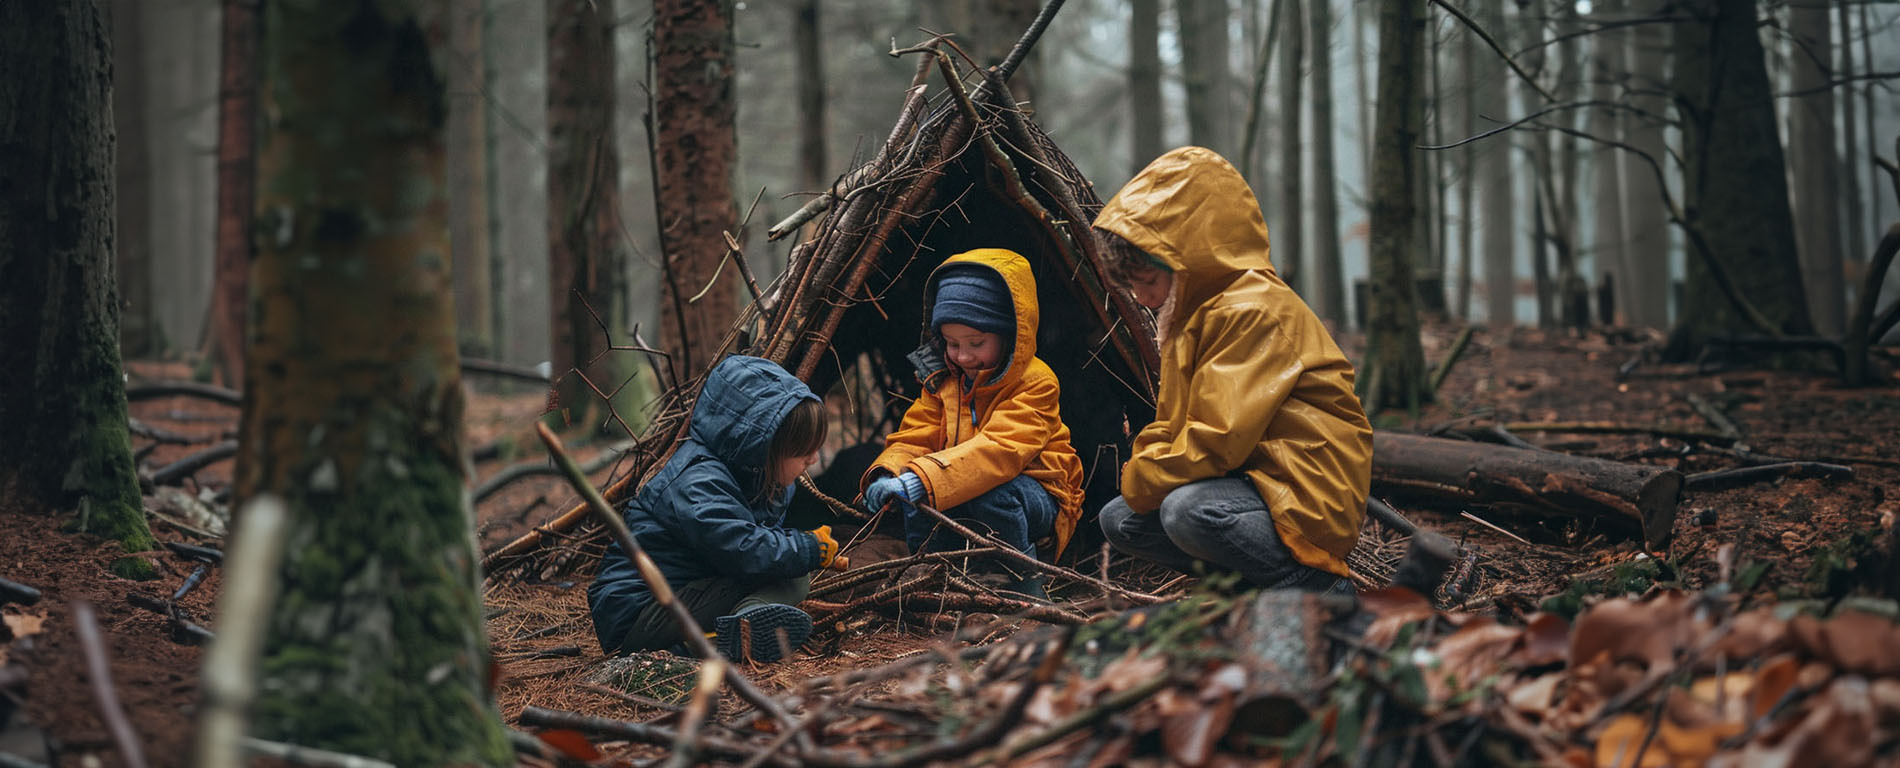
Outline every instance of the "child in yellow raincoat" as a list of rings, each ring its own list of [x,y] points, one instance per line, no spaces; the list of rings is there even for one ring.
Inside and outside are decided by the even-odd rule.
[[[912,357],[924,389],[865,476],[863,500],[873,510],[894,502],[904,512],[907,543],[914,552],[964,545],[952,531],[936,531],[936,519],[916,509],[912,503],[925,503],[1030,555],[1059,556],[1081,516],[1082,468],[1059,414],[1059,382],[1050,367],[1035,356],[1039,314],[1034,277],[1025,258],[1005,249],[979,249],[950,257],[930,275],[924,295],[925,313],[931,330],[924,348]],[[1040,582],[1024,569],[999,564],[1015,572],[1007,589],[1040,597]]]
[[[1204,147],[1184,147],[1162,155],[1126,184],[1102,210],[1093,225],[1107,246],[1111,263],[1142,304],[1158,311],[1162,364],[1155,422],[1140,430],[1122,474],[1122,496],[1104,507],[1099,520],[1109,541],[1122,550],[1188,572],[1198,561],[1239,573],[1253,585],[1351,592],[1345,557],[1358,540],[1370,478],[1373,433],[1353,387],[1353,368],[1307,304],[1278,276],[1269,259],[1268,232],[1252,190],[1229,162]]]

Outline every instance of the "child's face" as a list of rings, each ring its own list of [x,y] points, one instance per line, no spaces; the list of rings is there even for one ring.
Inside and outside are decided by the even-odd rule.
[[[1173,283],[1173,273],[1163,269],[1135,267],[1126,270],[1126,283],[1139,303],[1152,310],[1159,310],[1165,303]]]
[[[788,486],[795,482],[798,477],[803,474],[818,461],[818,451],[814,450],[811,454],[788,457],[777,461],[771,469],[773,485],[780,487]]]
[[[1003,340],[999,334],[983,331],[958,323],[944,323],[939,330],[944,340],[946,360],[965,372],[972,373],[993,368],[1000,363],[1003,353]]]

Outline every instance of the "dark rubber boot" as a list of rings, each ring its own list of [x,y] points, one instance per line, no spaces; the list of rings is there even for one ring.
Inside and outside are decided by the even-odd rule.
[[[772,603],[753,606],[717,619],[715,643],[719,651],[730,660],[779,661],[785,654],[785,648],[796,649],[811,635],[812,622],[808,614],[790,605]],[[783,647],[779,639],[779,629],[784,629],[785,642]]]

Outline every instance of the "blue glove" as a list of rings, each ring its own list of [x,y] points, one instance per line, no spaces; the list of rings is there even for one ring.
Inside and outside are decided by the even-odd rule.
[[[894,476],[880,478],[873,482],[865,489],[863,496],[865,507],[874,512],[883,509],[886,505],[896,501],[906,505],[914,500],[905,479]],[[911,473],[905,473],[906,477],[915,478]]]

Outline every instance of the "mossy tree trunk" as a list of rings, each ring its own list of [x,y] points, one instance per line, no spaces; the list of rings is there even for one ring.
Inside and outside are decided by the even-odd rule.
[[[263,8],[261,125],[257,211],[261,236],[251,278],[252,314],[237,496],[273,493],[286,500],[292,515],[282,568],[283,590],[270,619],[254,733],[261,737],[369,756],[408,766],[509,764],[511,757],[487,686],[488,654],[477,587],[479,576],[460,445],[463,409],[453,317],[444,175],[446,109],[441,0],[337,4],[323,0],[268,0]]]
[[[699,374],[711,366],[737,312],[738,269],[715,271],[727,249],[722,232],[737,229],[738,213],[732,189],[737,160],[734,41],[734,0],[655,0],[653,41],[654,121],[660,238],[666,272],[666,306],[662,311],[664,335],[673,363],[684,378]],[[704,290],[697,303],[686,301]]]
[[[1424,29],[1423,0],[1395,0],[1382,5],[1379,42],[1377,116],[1372,172],[1370,239],[1371,292],[1366,364],[1360,374],[1361,395],[1369,411],[1396,406],[1411,409],[1431,399],[1420,339],[1420,326],[1413,267],[1414,189],[1417,165],[1418,114],[1412,102],[1419,98],[1417,56]]]
[[[1690,226],[1704,237],[1712,258],[1719,262],[1744,298],[1788,334],[1807,333],[1810,327],[1785,173],[1787,167],[1777,130],[1771,86],[1757,32],[1756,8],[1751,0],[1699,0],[1682,6],[1693,21],[1675,25],[1678,45],[1674,75],[1675,100],[1684,138],[1684,206]],[[1759,332],[1742,317],[1699,258],[1688,258],[1686,297],[1667,350],[1672,359],[1690,359],[1714,335]],[[1646,165],[1638,165],[1633,171],[1654,177]]]
[[[114,265],[112,83],[111,45],[98,0],[0,3],[0,436],[0,489],[11,485],[36,503],[77,513],[77,528],[118,540],[128,553],[149,549],[153,543],[143,512],[131,454],[119,343],[119,319]],[[121,575],[138,576],[150,571],[143,560],[127,559],[114,566]]]

